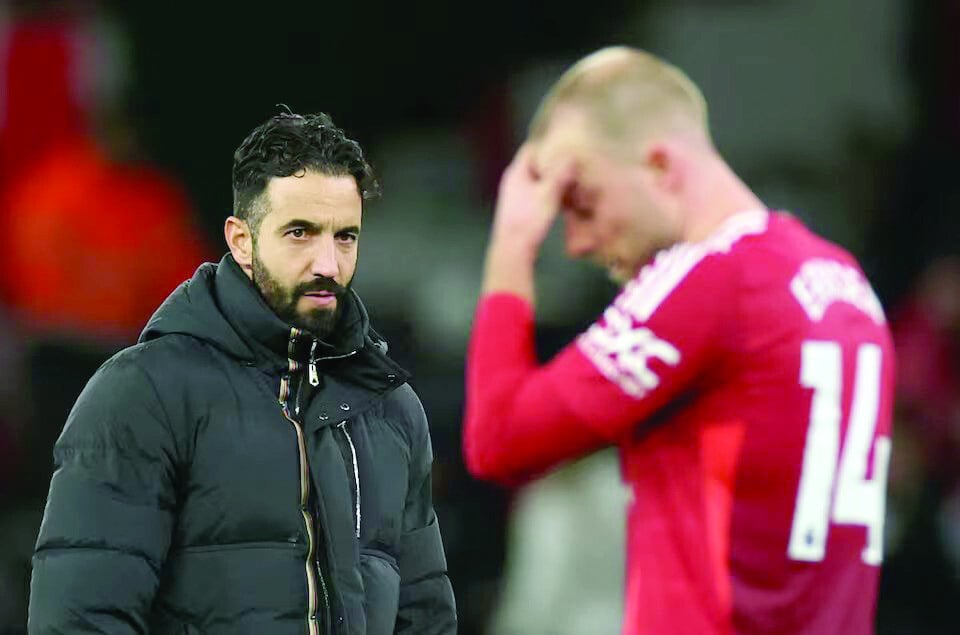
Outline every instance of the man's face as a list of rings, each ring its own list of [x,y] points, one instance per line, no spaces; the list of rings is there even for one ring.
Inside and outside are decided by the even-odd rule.
[[[273,177],[264,193],[267,211],[254,241],[253,280],[268,304],[282,320],[324,339],[333,331],[342,308],[343,298],[353,278],[357,263],[359,234],[361,226],[362,203],[355,180],[348,176],[330,176],[308,170],[289,177]]]
[[[634,277],[656,251],[674,242],[679,231],[668,200],[651,171],[641,160],[619,156],[603,143],[581,111],[562,106],[553,114],[549,128],[543,137],[536,142],[534,163],[539,172],[548,173],[572,162],[576,165],[575,184],[564,193],[561,214],[564,222],[566,251],[571,258],[587,258],[605,268],[613,279],[622,284]]]

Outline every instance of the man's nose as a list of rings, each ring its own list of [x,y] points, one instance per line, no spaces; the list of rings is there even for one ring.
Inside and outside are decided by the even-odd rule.
[[[565,248],[568,256],[572,258],[583,258],[588,256],[594,252],[596,248],[596,242],[592,234],[584,227],[580,224],[569,221],[565,223]]]
[[[312,256],[311,269],[311,273],[315,276],[336,279],[339,273],[339,266],[336,254],[336,246],[333,236],[322,236],[316,241]]]

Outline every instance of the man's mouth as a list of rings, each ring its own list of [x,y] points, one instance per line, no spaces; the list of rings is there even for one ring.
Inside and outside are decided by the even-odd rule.
[[[336,294],[331,291],[313,291],[302,294],[309,303],[319,306],[330,306],[335,304],[337,299]]]

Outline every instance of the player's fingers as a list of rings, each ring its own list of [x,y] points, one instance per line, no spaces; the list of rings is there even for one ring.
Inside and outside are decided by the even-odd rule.
[[[504,171],[504,177],[509,174],[515,174],[525,169],[525,165],[528,160],[527,156],[528,152],[525,146],[521,146],[509,164]]]
[[[499,195],[503,196],[509,191],[525,189],[536,183],[537,179],[532,169],[531,153],[529,144],[526,144],[519,149],[511,164],[505,170],[501,178],[499,186]]]
[[[532,144],[526,141],[518,150],[511,164],[511,169],[514,170],[518,177],[530,182],[536,182],[541,179],[541,175],[534,161],[534,153]]]
[[[511,172],[527,172],[531,171],[533,163],[533,153],[531,144],[528,142],[520,146],[514,156],[508,168]]]
[[[526,142],[520,146],[515,155],[512,163],[523,167],[529,168],[531,161],[532,150],[530,142]]]
[[[522,168],[514,161],[507,166],[501,176],[499,187],[499,192],[501,196],[515,185],[511,185],[518,181],[522,176]]]
[[[577,174],[577,168],[575,163],[570,162],[563,165],[557,170],[550,174],[544,176],[541,181],[540,185],[542,197],[553,205],[558,207],[568,190],[569,192],[575,183]]]

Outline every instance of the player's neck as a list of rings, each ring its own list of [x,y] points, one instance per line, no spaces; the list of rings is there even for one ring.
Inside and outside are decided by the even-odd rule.
[[[727,219],[741,212],[766,208],[763,203],[729,167],[718,156],[709,160],[701,173],[702,178],[698,180],[698,187],[691,189],[687,209],[689,210],[683,233],[683,242],[699,242],[711,236]]]

